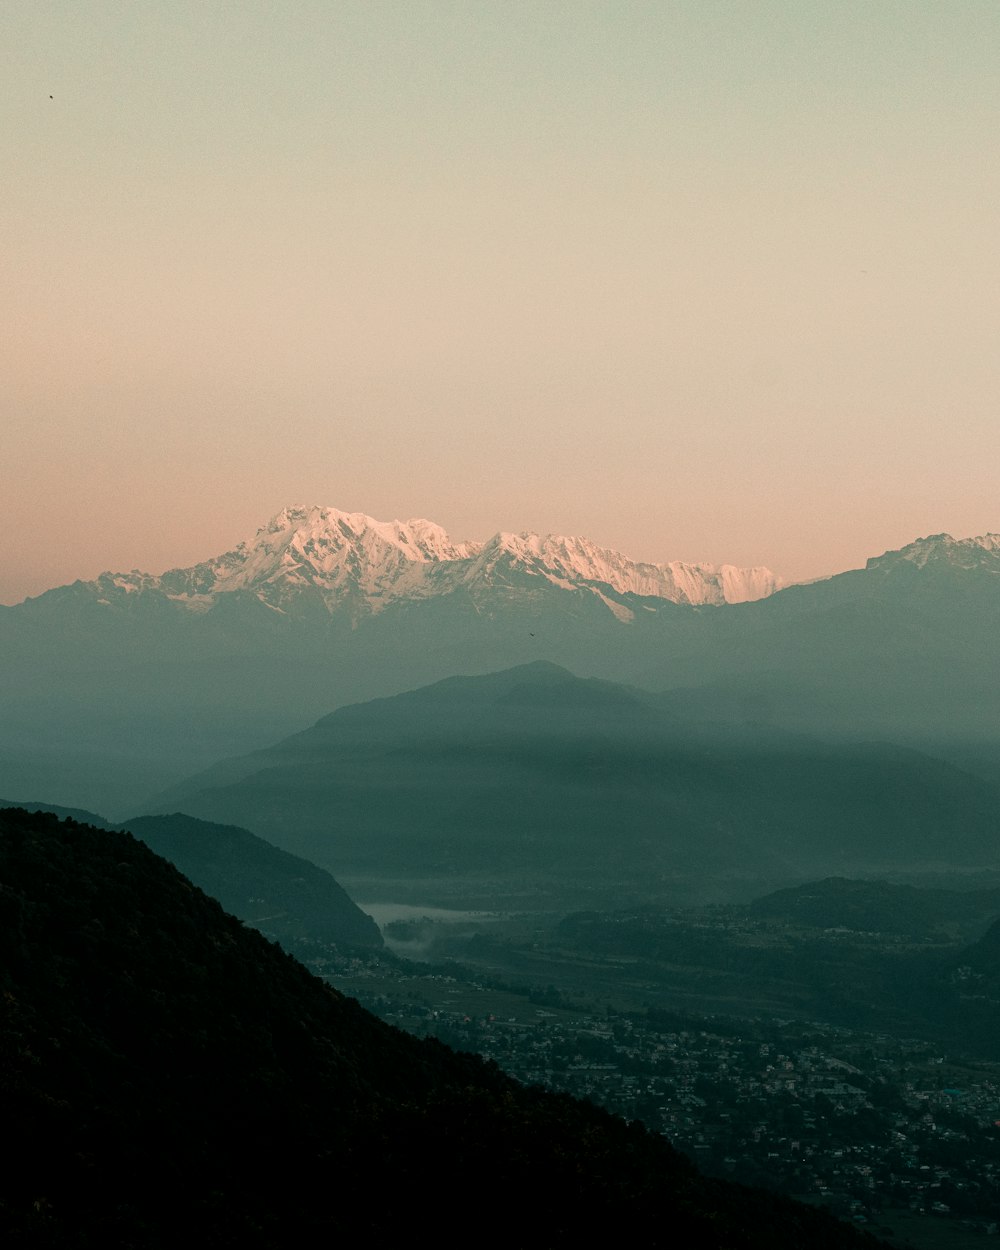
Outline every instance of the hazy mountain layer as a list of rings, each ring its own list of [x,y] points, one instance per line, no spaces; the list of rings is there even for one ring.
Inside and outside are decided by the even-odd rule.
[[[648,593],[655,582],[575,539],[498,539],[482,546],[453,544],[430,522],[393,527],[323,510],[283,516],[244,549],[158,580],[138,575],[67,586],[0,613],[0,792],[42,794],[67,806],[95,808],[124,818],[153,792],[216,760],[268,745],[341,705],[399,692],[457,673],[483,673],[534,660],[550,660],[578,672],[670,692],[674,711],[700,719],[763,723],[843,738],[887,738],[945,755],[1000,781],[1000,666],[994,663],[1000,611],[995,537],[957,541],[940,535],[869,562],[870,567],[745,603],[698,607]]]
[[[858,1234],[809,1207],[701,1177],[662,1139],[568,1098],[521,1088],[493,1067],[391,1029],[309,975],[302,966],[228,915],[165,862],[129,836],[8,809],[0,813],[0,1045],[4,1057],[0,1112],[12,1151],[0,1178],[0,1234],[5,1244],[46,1248],[207,1246],[286,1247],[349,1241],[379,1246],[403,1244],[428,1219],[450,1229],[487,1228],[497,1243],[566,1246],[628,1237],[645,1245],[740,1249],[813,1246],[820,1250],[864,1244]]]
[[[616,900],[669,896],[672,890],[705,890],[709,883],[780,882],[827,873],[994,865],[1000,851],[1000,792],[985,782],[916,752],[879,744],[830,745],[784,732],[698,724],[673,716],[658,698],[606,682],[582,680],[552,665],[537,664],[479,678],[455,678],[404,695],[340,709],[308,730],[253,755],[226,762],[164,796],[161,804],[209,819],[251,824],[274,842],[321,862],[337,875],[489,882],[503,896],[548,894],[563,899],[576,888]]]

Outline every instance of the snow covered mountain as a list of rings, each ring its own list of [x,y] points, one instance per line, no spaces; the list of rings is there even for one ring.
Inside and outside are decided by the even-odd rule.
[[[253,539],[220,556],[187,569],[174,569],[157,578],[145,573],[104,574],[91,585],[100,603],[110,604],[136,592],[157,591],[193,612],[209,611],[223,595],[245,591],[282,614],[313,602],[331,612],[347,610],[357,617],[376,614],[395,601],[424,599],[463,588],[479,603],[494,593],[528,595],[548,587],[593,593],[621,621],[633,619],[634,608],[622,600],[634,597],[691,605],[718,605],[762,599],[780,588],[781,582],[769,569],[676,562],[661,564],[638,563],[583,538],[500,533],[485,542],[454,542],[441,527],[425,519],[383,522],[362,514],[315,506],[282,509]]]
[[[921,570],[941,566],[953,569],[976,570],[1000,573],[1000,534],[993,533],[957,540],[946,532],[918,539],[898,550],[888,552],[867,561],[866,570],[888,571],[910,563]]]

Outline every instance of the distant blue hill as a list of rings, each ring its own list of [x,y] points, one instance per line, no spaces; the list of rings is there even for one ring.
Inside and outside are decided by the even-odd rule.
[[[451,678],[407,693],[341,708],[310,728],[261,751],[224,762],[162,796],[153,809],[187,811],[204,819],[251,826],[274,843],[322,864],[341,877],[467,881],[512,897],[518,890],[565,900],[572,891],[592,892],[607,904],[669,896],[671,890],[737,890],[832,875],[870,875],[903,867],[912,872],[995,866],[1000,858],[1000,790],[939,759],[883,742],[828,741],[766,725],[700,721],[678,715],[664,698],[596,679],[583,680],[552,664],[536,663],[484,676]]]

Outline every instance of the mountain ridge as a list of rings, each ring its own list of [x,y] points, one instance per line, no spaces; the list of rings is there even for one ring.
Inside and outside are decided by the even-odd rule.
[[[72,586],[93,592],[97,603],[107,607],[138,593],[159,592],[178,606],[193,612],[209,612],[220,595],[249,591],[275,611],[288,612],[304,594],[331,612],[344,607],[361,614],[377,613],[391,602],[421,599],[463,588],[479,598],[501,571],[541,579],[563,590],[590,590],[620,619],[627,619],[622,607],[601,592],[603,586],[617,595],[666,600],[673,603],[721,605],[755,600],[773,593],[784,583],[767,568],[677,561],[662,563],[640,562],[581,537],[500,531],[485,541],[454,542],[442,527],[424,518],[384,522],[362,513],[312,505],[283,508],[249,540],[222,554],[192,566],[168,570],[159,577],[137,570],[126,573],[106,571],[90,582],[76,582]]]
[[[916,539],[898,550],[888,551],[879,556],[869,558],[865,566],[866,571],[886,569],[909,563],[920,569],[942,565],[965,569],[982,569],[1000,573],[1000,533],[989,533],[957,540],[946,532]]]
[[[377,950],[383,945],[381,934],[373,919],[358,908],[335,879],[312,862],[288,853],[241,827],[212,824],[178,813],[134,817],[116,824],[95,813],[37,801],[25,802],[0,799],[0,813],[17,810],[48,815],[111,832],[128,833],[146,844],[237,917],[282,944],[302,939]]]
[[[743,890],[747,881],[785,883],[834,873],[991,867],[996,863],[1000,791],[989,783],[917,751],[877,742],[829,743],[761,725],[725,726],[677,716],[663,698],[603,680],[578,678],[552,664],[535,663],[484,676],[450,678],[403,694],[340,708],[303,731],[242,759],[224,761],[153,802],[147,811],[181,810],[205,820],[242,825],[347,879],[436,880],[444,892],[455,882],[548,898],[576,896],[651,899]]]

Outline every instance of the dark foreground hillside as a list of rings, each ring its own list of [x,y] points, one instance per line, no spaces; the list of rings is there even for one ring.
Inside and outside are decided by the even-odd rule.
[[[180,814],[138,818],[115,825],[95,814],[37,802],[21,803],[0,800],[0,808],[20,807],[29,812],[45,811],[103,829],[127,830],[168,861],[233,914],[285,946],[298,940],[315,941],[346,947],[381,948],[384,942],[375,921],[356,906],[330,874],[304,859],[277,848],[243,828],[208,823]]]
[[[171,815],[135,818],[120,825],[168,860],[233,914],[283,944],[302,938],[343,945],[378,948],[384,944],[376,922],[357,907],[331,875],[305,859],[287,853],[240,827],[215,825],[177,813]]]
[[[0,1115],[10,1161],[0,1176],[0,1238],[6,1246],[85,1247],[168,1247],[183,1241],[207,1246],[282,1247],[317,1244],[320,1237],[361,1236],[371,1245],[395,1243],[422,1230],[530,1247],[600,1240],[684,1247],[845,1247],[865,1244],[860,1235],[801,1205],[702,1178],[661,1139],[573,1100],[522,1088],[478,1060],[393,1031],[312,977],[301,965],[233,918],[130,835],[99,830],[44,814],[0,811]]]

